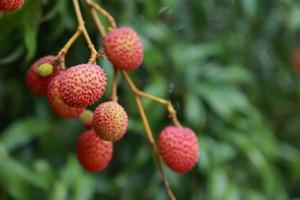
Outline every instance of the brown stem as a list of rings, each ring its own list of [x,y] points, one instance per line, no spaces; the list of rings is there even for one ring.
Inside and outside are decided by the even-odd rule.
[[[94,22],[98,31],[102,37],[103,39],[106,35],[107,34],[103,24],[102,23],[99,18],[97,12],[93,6],[92,7],[90,3],[89,5],[90,0],[86,0],[86,2],[90,9],[92,16]]]
[[[118,70],[114,69],[113,78],[112,84],[111,99],[112,101],[116,101],[116,102],[118,101],[117,90],[118,74]]]
[[[90,38],[85,26],[85,23],[82,16],[78,0],[73,0],[73,4],[77,19],[79,24],[78,23],[78,28],[83,34],[90,50],[91,54],[89,61],[89,63],[96,63],[96,58],[97,60],[98,53],[95,48],[95,47]]]
[[[146,115],[141,101],[140,96],[136,93],[137,89],[136,87],[131,80],[128,75],[127,72],[123,71],[122,72],[122,73],[129,87],[132,91],[135,97],[136,104],[146,131],[148,139],[150,143],[154,154],[155,160],[164,184],[169,197],[172,200],[176,200],[176,199],[172,191],[167,178],[164,173],[161,162],[157,146],[151,129]]]
[[[132,90],[136,96],[141,96],[149,99],[159,103],[165,105],[168,111],[169,115],[173,122],[176,126],[181,126],[177,118],[176,111],[174,108],[174,107],[170,100],[166,100],[148,93],[146,93],[137,88],[137,86],[135,85],[130,77],[126,71],[122,71],[122,73],[125,79],[132,89]]]
[[[114,17],[111,16],[109,12],[108,12],[104,9],[98,4],[94,2],[91,0],[86,0],[87,5],[95,9],[107,19],[110,25],[110,29],[111,28],[113,29],[117,27]]]
[[[64,46],[59,52],[56,57],[56,61],[57,63],[55,64],[61,64],[63,69],[65,69],[65,56],[72,45],[82,33],[80,29],[77,29],[76,31],[67,42]]]

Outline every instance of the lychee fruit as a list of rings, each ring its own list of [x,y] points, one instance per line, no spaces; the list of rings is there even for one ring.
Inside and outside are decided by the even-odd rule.
[[[113,143],[109,141],[105,141],[98,137],[93,129],[92,129],[85,131],[79,138],[77,142],[76,152],[78,160],[85,169],[92,172],[99,172],[106,168],[110,162],[112,158],[113,150]]]
[[[140,38],[134,30],[130,28],[124,27],[122,28],[118,28],[111,31],[104,39],[103,46],[105,53],[116,69],[129,71],[137,69],[141,64],[143,60],[144,55],[144,51],[142,43]]]
[[[79,116],[85,109],[83,108],[77,108],[69,106],[62,101],[60,97],[59,91],[60,83],[59,79],[63,77],[63,75],[61,75],[54,77],[50,82],[48,88],[48,101],[50,106],[55,113],[59,116],[63,118],[75,118]]]
[[[43,57],[39,59],[31,65],[31,66],[27,72],[26,81],[27,86],[34,94],[38,95],[43,96],[47,95],[47,91],[48,85],[52,78],[60,74],[61,70],[61,66],[57,65],[54,66],[53,63],[55,60],[55,56],[48,55]],[[53,68],[50,71],[49,69]],[[48,72],[51,71],[51,73]]]
[[[96,134],[104,140],[113,141],[117,141],[121,139],[123,137],[127,130],[128,124],[128,117],[126,112],[122,106],[116,102],[112,101],[108,101],[110,102],[106,102],[99,105],[94,112],[93,121],[93,127],[95,130]]]
[[[87,128],[91,128],[92,127],[93,117],[93,112],[87,109],[85,111],[80,114],[80,119],[85,127]]]
[[[0,3],[0,11],[8,11],[12,12],[17,10],[22,7],[23,3],[24,5],[24,0],[1,0]]]
[[[195,165],[198,159],[199,150],[198,149],[198,144],[196,135],[190,128],[173,126],[167,126],[161,133],[158,140],[158,146],[160,154],[167,165],[174,171],[179,173],[183,173],[187,172],[192,169]]]
[[[96,102],[99,98],[103,96],[105,91],[107,80],[106,76],[102,68],[95,64],[82,64],[71,67],[64,72],[63,76],[60,80],[60,85],[59,90],[61,99],[68,105],[72,107],[82,107],[80,108],[86,107]]]

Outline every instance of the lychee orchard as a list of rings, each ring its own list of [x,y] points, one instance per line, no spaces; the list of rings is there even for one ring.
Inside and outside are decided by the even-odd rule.
[[[82,167],[91,173],[100,172],[108,167],[113,157],[113,146],[118,144],[118,140],[126,140],[126,134],[130,118],[127,114],[126,108],[118,103],[118,75],[122,75],[123,80],[128,86],[132,93],[143,124],[145,128],[146,136],[151,146],[157,166],[170,200],[175,198],[163,169],[161,160],[163,160],[170,169],[177,173],[185,173],[193,169],[198,159],[199,150],[197,136],[191,129],[181,125],[177,118],[175,109],[170,101],[150,94],[140,90],[127,73],[140,69],[144,56],[144,50],[142,42],[137,32],[129,27],[117,27],[115,19],[101,6],[91,0],[85,0],[85,5],[89,10],[96,27],[102,39],[102,47],[96,48],[88,33],[78,0],[72,0],[75,14],[78,22],[78,26],[74,33],[56,55],[46,55],[34,62],[27,72],[26,83],[29,89],[36,95],[44,96],[48,99],[49,107],[60,117],[65,119],[74,118],[80,118],[87,130],[79,136],[76,149],[77,158]],[[170,124],[162,130],[157,140],[155,139],[141,100],[143,97],[165,106],[170,118]],[[90,53],[90,59],[85,63],[79,63],[74,66],[65,66],[65,57],[72,45],[80,36],[83,36],[87,44],[87,49]],[[23,0],[1,0],[0,10],[4,12],[14,11],[22,6]],[[105,56],[107,57],[114,69],[113,77],[108,77],[102,67],[96,63]],[[94,111],[86,109],[100,101],[101,102]],[[107,91],[106,87],[108,81],[112,82],[111,90]],[[110,94],[110,99],[102,99],[105,92]],[[107,23],[102,22],[107,19]],[[104,24],[108,24],[107,28]]]

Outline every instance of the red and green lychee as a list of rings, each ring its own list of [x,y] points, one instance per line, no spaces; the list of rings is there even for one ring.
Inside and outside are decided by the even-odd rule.
[[[55,56],[49,55],[43,57],[39,59],[31,65],[31,66],[27,72],[26,81],[27,86],[34,94],[42,96],[48,95],[47,94],[48,85],[52,78],[60,74],[61,70],[61,66],[59,65],[55,65]]]
[[[87,128],[91,128],[92,127],[93,117],[93,112],[90,110],[87,109],[81,113],[79,117],[80,117],[80,119],[85,127]]]
[[[122,106],[116,102],[112,101],[108,102],[106,102],[99,105],[96,109],[94,113],[93,120],[93,128],[94,128],[97,135],[104,140],[113,141],[117,141],[121,139],[123,137],[127,130],[128,124],[128,117],[126,112]]]

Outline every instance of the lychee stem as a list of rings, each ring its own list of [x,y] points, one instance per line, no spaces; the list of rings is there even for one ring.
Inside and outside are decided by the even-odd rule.
[[[59,62],[56,64],[62,64],[63,68],[65,68],[65,56],[72,45],[82,33],[80,29],[77,29],[76,31],[67,42],[64,46],[59,52],[56,57],[56,61]]]
[[[118,70],[114,69],[113,76],[112,86],[111,95],[111,99],[112,101],[116,101],[117,103],[118,99],[117,91],[118,75]]]
[[[172,191],[167,178],[163,170],[161,160],[159,155],[158,148],[156,143],[151,129],[147,118],[142,104],[141,100],[139,96],[135,95],[135,99],[137,107],[142,119],[147,135],[148,139],[150,143],[154,154],[155,160],[164,184],[169,197],[172,200],[176,200],[176,199]]]
[[[132,91],[135,97],[136,104],[139,112],[141,116],[147,135],[149,141],[152,147],[156,163],[159,170],[164,183],[165,187],[170,199],[172,200],[176,200],[176,199],[170,187],[168,180],[163,171],[161,162],[157,146],[151,129],[146,115],[141,101],[140,96],[137,92],[138,91],[140,91],[134,84],[127,73],[128,72],[122,71],[122,73],[129,87]]]
[[[91,55],[90,56],[89,63],[94,64],[96,63],[96,61],[98,53],[96,49],[90,38],[86,28],[85,25],[85,23],[82,16],[78,0],[73,0],[73,4],[77,19],[78,23],[78,28],[83,34],[90,50]]]
[[[90,9],[89,9],[91,13],[92,18],[96,25],[96,27],[102,38],[104,38],[106,34],[106,32],[105,28],[102,23],[100,23],[99,17],[96,10],[92,7],[90,5]]]
[[[113,29],[117,27],[114,17],[112,17],[112,16],[109,12],[104,9],[98,4],[94,2],[91,0],[86,0],[87,5],[90,7],[94,8],[96,10],[105,17],[108,21],[110,25],[110,28]]]
[[[138,89],[126,71],[122,71],[122,73],[125,79],[136,96],[142,96],[149,99],[164,105],[166,106],[169,113],[169,117],[172,119],[173,123],[177,126],[181,126],[177,118],[176,111],[174,108],[174,107],[170,100],[162,99],[164,98],[157,97],[153,95],[142,91]]]

